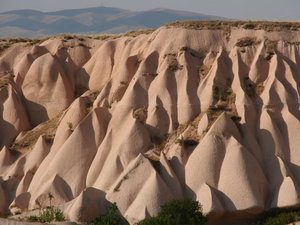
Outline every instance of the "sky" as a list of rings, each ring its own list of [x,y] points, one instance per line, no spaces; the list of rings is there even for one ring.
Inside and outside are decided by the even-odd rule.
[[[55,11],[65,9],[95,7],[103,5],[107,7],[113,7],[134,10],[140,11],[141,10],[147,10],[155,8],[165,8],[189,11],[212,15],[220,16],[234,19],[251,20],[300,20],[300,0],[145,0],[68,0],[0,0],[0,12],[19,9],[34,9],[46,12],[51,11]]]

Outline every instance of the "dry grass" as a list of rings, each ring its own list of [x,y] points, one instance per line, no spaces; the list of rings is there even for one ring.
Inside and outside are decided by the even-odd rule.
[[[204,64],[203,64],[201,65],[197,68],[197,69],[201,75],[202,78],[204,78],[209,72],[212,66],[213,65],[208,66]]]
[[[261,95],[264,90],[264,88],[263,83],[259,83],[255,84],[254,82],[249,79],[249,77],[245,77],[247,78],[244,78],[244,85],[246,94],[253,99],[255,99],[259,96]]]
[[[214,97],[214,99],[218,101],[216,104],[210,106],[207,112],[208,120],[208,125],[207,127],[201,136],[202,137],[206,134],[213,124],[222,113],[225,112],[229,115],[234,122],[235,122],[238,126],[241,119],[238,115],[237,112],[235,105],[235,100],[236,96],[233,92],[231,88],[229,88],[223,92],[219,92],[218,88],[214,87],[213,93]]]
[[[12,46],[9,44],[4,43],[0,42],[0,55],[4,52],[6,52],[4,51],[10,47]]]
[[[273,56],[273,54],[274,56],[277,49],[277,47],[278,41],[277,41],[266,39],[264,44],[266,49],[266,53],[264,58],[269,61],[270,61]]]
[[[39,44],[45,40],[47,39],[38,39],[20,38],[7,38],[5,39],[0,39],[0,55],[6,51],[6,50],[12,46],[17,43],[27,43],[27,45],[32,46],[30,45],[35,45]]]
[[[180,136],[188,126],[188,124],[181,124],[183,125],[178,125],[178,126],[175,130],[170,133],[166,135],[165,135],[164,139],[161,140],[159,145],[156,146],[154,150],[156,152],[157,152],[159,155],[161,151],[167,152],[170,148]]]
[[[257,96],[260,96],[264,90],[264,87],[262,83],[258,84],[255,86],[255,92]]]
[[[100,92],[101,91],[93,91],[87,96],[89,99],[90,100],[86,103],[86,107],[88,111],[91,111],[93,108],[93,104],[96,99],[98,96]]]
[[[235,105],[235,95],[232,90],[229,88],[223,92],[216,92],[214,87],[214,98],[219,102],[209,107],[207,112],[208,118],[208,125],[205,131],[200,136],[198,133],[198,125],[204,114],[203,112],[201,113],[188,123],[186,124],[181,124],[176,127],[174,131],[168,134],[163,140],[161,137],[159,142],[151,152],[148,156],[153,160],[159,160],[159,155],[161,151],[167,152],[174,143],[180,145],[184,147],[194,146],[198,144],[199,142],[204,136],[219,116],[224,112],[226,112],[238,127],[241,119],[242,118],[238,116]],[[184,132],[184,137],[182,135]]]
[[[178,21],[180,22],[175,22],[164,25],[166,28],[175,27],[190,29],[203,30],[228,30],[228,28],[237,28],[257,30],[264,30],[269,32],[274,31],[296,31],[300,29],[300,22],[287,22],[255,21]]]
[[[140,35],[145,34],[147,35],[152,33],[156,30],[154,29],[150,29],[148,30],[144,30],[130,31],[126,33],[122,34],[121,35],[121,36],[130,37],[136,37]]]
[[[130,31],[125,33],[117,34],[104,34],[88,36],[88,38],[99,40],[111,40],[123,37],[136,37],[143,34],[150,34],[154,32],[156,30],[154,29],[150,29],[148,30],[144,30]]]
[[[260,41],[256,41],[258,40],[254,37],[245,37],[238,39],[237,43],[235,45],[238,47],[246,47],[256,45],[260,43]]]
[[[139,121],[143,123],[145,123],[145,122],[147,118],[147,114],[148,112],[146,108],[144,107],[140,108],[139,108],[135,110],[134,110],[133,114],[133,118],[134,118]]]
[[[54,37],[58,37],[58,38],[62,39],[63,42],[67,42],[71,40],[75,40],[75,39],[79,41],[84,42],[89,38],[91,38],[91,37],[83,35],[67,34],[57,34],[59,35],[55,35]],[[78,45],[85,46],[85,44],[81,43]]]
[[[142,74],[144,77],[150,77],[154,78],[154,77],[158,76],[158,73],[155,72],[155,73],[146,72]]]
[[[155,146],[148,155],[151,160],[158,161],[159,161],[159,156],[162,151],[166,152],[170,149],[172,145],[177,144],[178,144],[184,147],[194,146],[198,144],[200,139],[200,137],[198,134],[198,126],[199,122],[203,116],[205,114],[201,113],[188,123],[186,124],[181,124],[175,127],[175,130],[168,134],[163,137],[152,137],[151,139]],[[184,133],[184,137],[183,138],[182,133]]]
[[[190,122],[189,122],[187,127],[184,133],[183,147],[184,146],[189,146],[196,145],[198,144],[200,140],[200,136],[198,133],[198,125],[200,121],[204,114],[202,113],[201,113],[196,117]]]
[[[164,55],[164,59],[168,60],[167,61],[168,67],[167,69],[173,72],[176,72],[177,70],[181,70],[183,69],[183,65],[180,65],[177,59],[177,54],[175,53],[169,53]]]
[[[11,75],[6,75],[1,77],[0,78],[0,88],[5,87],[6,86],[10,83]]]
[[[47,142],[52,143],[56,132],[56,130],[62,117],[63,113],[62,113],[57,116],[56,117],[41,124],[31,130],[26,132],[20,139],[15,141],[10,148],[12,150],[18,151],[22,151],[30,149],[35,145],[39,137],[43,135],[45,136]]]

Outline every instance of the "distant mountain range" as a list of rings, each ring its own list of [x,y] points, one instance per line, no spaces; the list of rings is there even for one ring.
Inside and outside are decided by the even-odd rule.
[[[175,21],[184,20],[224,20],[225,18],[214,16],[190,12],[165,9],[155,9],[147,11],[131,11],[117,8],[101,7],[94,8],[75,9],[52,12],[44,12],[33,10],[19,10],[0,13],[0,38],[13,37],[41,37],[63,33],[81,33],[88,34],[111,33],[120,33],[132,30],[157,28],[163,24]]]

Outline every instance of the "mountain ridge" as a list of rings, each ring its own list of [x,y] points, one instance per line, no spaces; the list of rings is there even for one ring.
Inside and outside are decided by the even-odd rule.
[[[94,7],[96,8],[72,9],[50,12],[44,12],[36,10],[17,10],[0,13],[0,38],[15,37],[42,37],[49,36],[61,33],[75,33],[88,34],[111,33],[115,32],[120,33],[138,29],[150,29],[157,28],[163,24],[180,20],[189,20],[193,19],[200,20],[219,20],[225,18],[186,11],[180,11],[161,8],[143,11],[132,11],[123,9],[106,7]],[[22,32],[18,32],[17,29],[22,29]],[[15,27],[15,33],[13,30]]]

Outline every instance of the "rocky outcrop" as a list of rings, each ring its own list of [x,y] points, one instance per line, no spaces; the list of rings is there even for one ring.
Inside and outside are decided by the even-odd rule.
[[[108,202],[116,202],[123,217],[131,224],[158,213],[160,205],[171,199],[191,198],[200,201],[205,212],[217,219],[232,213],[241,216],[256,214],[273,207],[295,206],[300,204],[300,169],[299,134],[300,124],[299,99],[300,31],[295,30],[287,32],[278,28],[266,31],[258,26],[253,30],[237,27],[212,29],[214,24],[190,23],[167,25],[150,33],[102,40],[85,37],[67,39],[62,36],[53,37],[34,47],[19,43],[8,49],[0,58],[0,177],[0,213],[20,213],[50,205],[59,206],[71,220],[87,221],[105,212]]]

